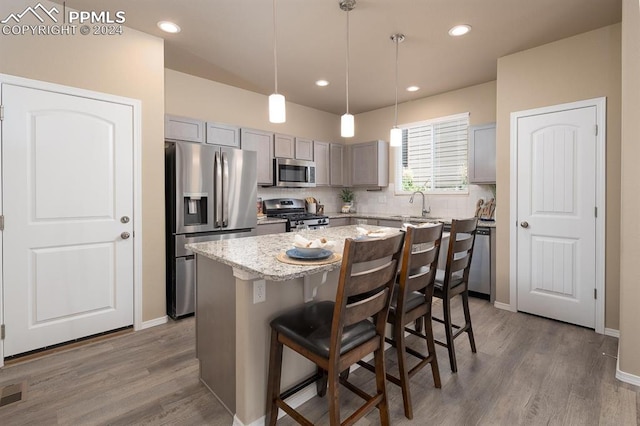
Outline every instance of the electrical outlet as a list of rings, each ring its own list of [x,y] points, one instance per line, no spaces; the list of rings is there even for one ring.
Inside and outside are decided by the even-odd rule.
[[[253,303],[255,304],[263,302],[266,300],[266,281],[264,280],[256,280],[258,281],[254,281],[253,294]]]

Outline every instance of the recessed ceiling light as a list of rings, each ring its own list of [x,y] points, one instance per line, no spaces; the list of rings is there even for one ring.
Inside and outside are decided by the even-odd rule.
[[[158,27],[162,30],[169,33],[177,33],[181,31],[181,28],[176,24],[172,22],[166,21],[161,21],[157,23]]]
[[[410,92],[415,92],[419,90],[420,88],[417,86],[410,86],[405,89]]]
[[[317,80],[315,83],[316,85],[320,87],[324,87],[329,85],[329,82],[326,80]]]
[[[471,30],[471,26],[464,24],[462,25],[458,25],[451,28],[448,32],[450,36],[455,36],[453,37],[461,36],[466,34]]]

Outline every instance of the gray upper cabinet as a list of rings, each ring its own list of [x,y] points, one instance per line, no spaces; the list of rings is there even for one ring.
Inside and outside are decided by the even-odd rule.
[[[295,140],[295,159],[314,161],[313,150],[313,141],[309,139],[302,138],[296,137]]]
[[[273,185],[273,169],[274,147],[273,141],[274,137],[273,133],[259,130],[247,129],[242,128],[241,131],[241,146],[243,150],[251,150],[257,152],[257,170],[258,184],[270,186]]]
[[[280,134],[274,134],[274,156],[280,158],[288,158],[292,159],[295,158],[295,138],[292,136]]]
[[[205,121],[183,117],[170,115],[165,115],[165,139],[195,142],[203,143],[205,140]]]
[[[344,186],[344,168],[343,164],[344,158],[344,145],[336,143],[330,143],[330,186]]]
[[[313,147],[316,170],[316,186],[330,186],[330,144],[326,142],[314,141]]]
[[[235,126],[212,122],[206,122],[206,144],[212,144],[240,148],[240,128]]]
[[[365,143],[355,144],[350,147],[351,151],[351,186],[358,187],[384,187],[388,186],[389,155],[387,142],[379,140]]]
[[[496,123],[472,126],[469,127],[469,183],[477,183],[484,184],[496,182]]]

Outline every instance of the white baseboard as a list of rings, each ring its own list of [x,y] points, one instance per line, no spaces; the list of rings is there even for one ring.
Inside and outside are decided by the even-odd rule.
[[[620,334],[619,330],[615,329],[605,328],[604,331],[604,335],[614,337],[619,339],[620,338]]]
[[[506,310],[512,312],[517,312],[517,310],[509,304],[496,301],[494,303],[494,307],[498,309]]]
[[[140,328],[140,330],[146,329],[149,328],[167,323],[168,319],[168,318],[165,314],[165,316],[143,322]]]
[[[618,353],[616,365],[616,373],[615,378],[623,382],[631,384],[640,387],[640,376],[635,375],[621,371],[619,363],[619,347],[618,349]]]

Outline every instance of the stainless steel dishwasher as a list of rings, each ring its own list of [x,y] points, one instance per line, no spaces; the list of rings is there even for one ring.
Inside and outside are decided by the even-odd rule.
[[[478,227],[475,240],[470,271],[469,272],[469,282],[468,286],[470,291],[481,297],[492,301],[491,290],[491,245],[490,228]],[[440,258],[438,267],[444,269],[446,262],[446,250],[448,246],[448,236],[447,236],[441,249]],[[444,231],[449,232],[452,225],[445,224]]]

